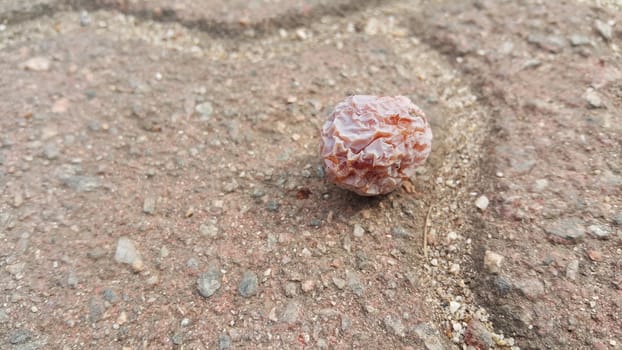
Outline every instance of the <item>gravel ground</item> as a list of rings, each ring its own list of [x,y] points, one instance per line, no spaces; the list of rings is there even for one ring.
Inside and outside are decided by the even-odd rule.
[[[621,106],[620,13],[612,6],[581,3],[545,4],[534,2],[321,1],[183,2],[67,1],[6,2],[0,6],[0,94],[0,274],[0,347],[12,349],[161,349],[498,349],[617,349],[621,347],[622,279]],[[414,178],[393,194],[377,198],[361,198],[325,182],[318,155],[319,129],[333,105],[349,94],[407,95],[430,116],[434,139],[432,155]]]

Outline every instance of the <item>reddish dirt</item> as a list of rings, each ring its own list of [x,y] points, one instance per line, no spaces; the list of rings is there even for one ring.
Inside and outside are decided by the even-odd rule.
[[[410,1],[264,1],[248,2],[38,1],[7,1],[0,6],[0,136],[0,348],[17,349],[346,349],[622,349],[622,122],[621,16],[618,8],[580,2]],[[407,95],[428,114],[435,137],[430,158],[410,182],[388,196],[364,199],[325,182],[318,151],[320,128],[333,105],[351,94]]]

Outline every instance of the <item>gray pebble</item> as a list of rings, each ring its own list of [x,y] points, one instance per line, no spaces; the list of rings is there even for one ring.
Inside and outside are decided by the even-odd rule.
[[[323,179],[325,176],[325,171],[323,167],[321,166],[317,166],[315,170],[316,170],[316,174],[318,178]]]
[[[226,193],[230,193],[235,191],[239,188],[239,184],[235,180],[231,180],[233,181],[226,183],[223,187],[223,191]]]
[[[17,263],[6,266],[6,269],[9,273],[17,278],[21,278],[17,276],[23,276],[23,271],[26,265],[24,262],[19,262],[21,263]]]
[[[554,35],[550,35],[530,34],[527,39],[528,42],[550,52],[557,53],[561,51],[567,44],[566,39],[560,36]]]
[[[576,259],[569,262],[566,268],[566,277],[570,280],[575,281],[577,277],[579,268],[579,260]]]
[[[593,236],[596,238],[601,239],[607,239],[611,233],[609,228],[605,226],[599,225],[590,225],[588,228],[588,232]]]
[[[7,313],[2,309],[0,309],[0,324],[1,324],[5,323],[9,321],[9,317]]]
[[[219,268],[213,264],[208,270],[208,271],[200,275],[197,281],[197,287],[200,295],[207,298],[214,294],[221,286],[220,282],[221,274]]]
[[[87,252],[87,257],[93,260],[97,260],[101,258],[106,255],[106,250],[101,247],[96,247]]]
[[[200,104],[195,107],[195,111],[199,113],[200,115],[200,119],[203,121],[208,121],[211,116],[214,110],[212,104],[209,102],[205,102]]]
[[[118,300],[116,295],[114,291],[113,290],[109,288],[105,288],[102,293],[103,295],[104,300],[109,301],[107,302],[113,303],[117,301]]]
[[[183,335],[180,333],[175,333],[172,337],[171,335],[171,340],[174,345],[182,345],[183,343]]]
[[[349,287],[355,295],[359,296],[360,297],[363,295],[365,288],[361,281],[360,280],[357,274],[353,272],[347,271],[346,274],[346,280]]]
[[[88,12],[84,10],[80,12],[80,25],[84,27],[89,26],[91,23],[91,19]]]
[[[597,31],[605,40],[610,41],[611,41],[613,35],[612,28],[610,25],[605,22],[598,20],[596,20],[594,25]]]
[[[600,96],[594,89],[590,88],[588,88],[584,96],[585,99],[588,104],[588,107],[593,108],[602,108],[605,106],[604,105]]]
[[[8,339],[9,343],[14,345],[23,344],[27,342],[31,339],[33,335],[31,331],[24,329],[19,329],[14,331],[9,335]]]
[[[97,323],[103,316],[105,309],[102,301],[97,298],[94,297],[90,299],[89,306],[89,321],[92,323]]]
[[[524,295],[530,300],[534,300],[543,295],[545,291],[543,282],[538,279],[534,278],[525,278],[527,279],[517,280],[514,284],[520,291]]]
[[[348,251],[346,252],[351,252],[352,246],[352,242],[349,236],[348,235],[344,235],[342,245],[344,250]]]
[[[591,43],[590,38],[586,36],[578,34],[574,34],[569,37],[569,38],[571,45],[574,46],[590,45]]]
[[[415,288],[419,288],[420,286],[420,282],[418,274],[414,271],[411,270],[406,273],[405,276],[411,287]]]
[[[533,187],[533,192],[539,193],[545,190],[548,186],[548,184],[549,184],[547,179],[537,179]]]
[[[493,280],[493,284],[496,290],[499,294],[504,295],[508,293],[512,290],[512,285],[510,281],[509,281],[505,278],[501,276],[496,276]]]
[[[199,228],[199,232],[204,236],[211,238],[213,238],[217,237],[219,232],[219,228],[216,224],[212,223],[205,223],[207,224],[202,224]]]
[[[333,282],[338,289],[344,289],[346,285],[346,281],[343,279],[337,277],[333,277]]]
[[[223,334],[221,334],[218,339],[218,346],[219,350],[223,350],[230,349],[232,341],[229,335]]]
[[[307,225],[315,228],[319,228],[321,226],[322,222],[320,219],[312,219]]]
[[[342,316],[341,319],[341,329],[343,332],[347,332],[351,327],[352,323],[351,319],[345,316]]]
[[[284,287],[284,291],[286,296],[291,298],[297,295],[297,284],[293,282],[287,282]]]
[[[268,211],[275,212],[279,209],[280,205],[276,201],[272,200],[271,200],[266,204],[266,208]]]
[[[79,192],[90,192],[95,190],[101,186],[99,179],[94,177],[86,176],[82,176],[77,175],[73,176],[70,176],[66,178],[62,178],[61,180],[63,184]]]
[[[443,345],[439,332],[433,324],[429,323],[420,323],[414,327],[414,331],[417,336],[423,341],[424,345],[427,350],[444,350],[448,348]]]
[[[410,237],[411,235],[404,227],[400,226],[394,226],[393,228],[392,226],[390,233],[393,237],[406,238]]]
[[[585,228],[582,223],[580,219],[576,218],[562,218],[552,223],[545,228],[546,233],[566,239],[577,241],[583,238],[585,234]]]
[[[49,160],[53,160],[58,158],[60,154],[60,150],[59,148],[56,144],[50,143],[51,144],[46,144],[43,148],[42,153],[45,158]]]
[[[252,193],[251,196],[256,199],[258,199],[264,196],[265,196],[265,191],[259,188],[255,188]]]
[[[77,276],[74,271],[70,271],[68,276],[67,279],[67,285],[72,288],[76,288],[79,282],[79,280]]]
[[[190,270],[194,270],[194,271],[198,270],[199,266],[199,261],[194,257],[192,257],[187,260],[186,265]]]
[[[132,264],[139,260],[140,258],[139,254],[135,246],[133,241],[126,237],[122,237],[118,239],[114,258],[118,263]]]
[[[156,204],[157,200],[156,197],[151,196],[144,198],[143,207],[143,212],[146,214],[150,215],[154,215],[156,208]]]
[[[397,317],[389,315],[387,315],[384,319],[384,325],[387,330],[391,333],[397,336],[401,337],[405,337],[406,333],[405,332],[405,328],[401,320]]]
[[[244,271],[243,275],[238,288],[238,292],[244,297],[251,297],[257,293],[258,285],[258,277],[254,272],[250,271]]]
[[[353,230],[353,235],[358,238],[363,237],[365,231],[361,225],[359,224],[355,224]]]
[[[292,300],[288,302],[283,311],[280,318],[281,322],[287,323],[290,324],[295,323],[298,319],[300,311],[300,306],[297,302]]]
[[[622,211],[615,216],[613,220],[614,224],[619,225],[617,226],[622,226]]]

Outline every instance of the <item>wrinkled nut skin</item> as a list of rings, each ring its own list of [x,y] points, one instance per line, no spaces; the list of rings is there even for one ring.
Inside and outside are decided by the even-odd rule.
[[[386,194],[396,189],[404,180],[413,176],[416,167],[424,163],[431,151],[432,133],[425,113],[409,99],[403,96],[383,97],[364,95],[349,96],[337,105],[323,126],[321,132],[320,152],[327,179],[340,187],[364,196],[372,196]]]

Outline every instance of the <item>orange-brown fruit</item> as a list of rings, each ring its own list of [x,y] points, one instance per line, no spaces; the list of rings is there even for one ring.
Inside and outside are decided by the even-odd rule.
[[[394,190],[405,180],[413,176],[415,168],[426,160],[431,150],[432,133],[425,113],[409,99],[403,96],[383,97],[364,95],[349,96],[337,105],[322,128],[320,152],[327,178],[339,187],[350,190],[362,196],[370,196],[386,194]]]

